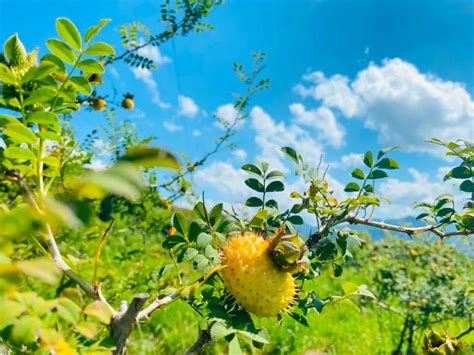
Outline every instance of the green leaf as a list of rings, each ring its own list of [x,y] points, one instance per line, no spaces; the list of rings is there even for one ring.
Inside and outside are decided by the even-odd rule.
[[[381,169],[391,169],[391,170],[395,169],[399,169],[399,165],[397,161],[391,158],[384,158],[375,165],[377,167]]]
[[[217,339],[225,337],[231,334],[235,333],[235,330],[231,328],[227,328],[222,322],[217,322],[213,324],[213,325],[210,332],[212,339]]]
[[[283,183],[280,181],[272,181],[266,188],[266,192],[279,192],[284,191],[285,188]]]
[[[470,193],[474,193],[474,182],[470,180],[466,180],[462,182],[459,187],[461,191],[467,192]]]
[[[186,238],[188,237],[188,227],[187,222],[185,216],[180,212],[178,211],[174,213],[173,214],[171,218],[173,226],[175,227],[178,232],[179,233]]]
[[[196,257],[199,253],[199,252],[197,249],[193,248],[187,248],[183,254],[182,255],[182,260],[181,258],[180,262],[191,260]]]
[[[256,165],[250,164],[246,164],[242,166],[241,169],[254,174],[258,176],[264,177],[262,172]]]
[[[264,185],[258,180],[253,178],[249,178],[244,181],[247,186],[254,190],[258,192],[264,192]]]
[[[17,143],[25,143],[33,145],[37,143],[37,138],[35,134],[24,125],[18,122],[19,123],[13,123],[7,124],[3,131],[3,133],[9,137]]]
[[[253,341],[254,341],[265,344],[269,344],[269,340],[257,334],[242,330],[238,330],[237,332],[241,335]]]
[[[96,42],[87,48],[84,53],[90,55],[106,56],[107,55],[115,55],[115,51],[113,47],[107,43],[103,42]]]
[[[81,76],[74,76],[70,78],[68,82],[72,87],[80,93],[87,95],[90,95],[92,91],[92,87],[87,79]]]
[[[111,310],[109,308],[106,304],[101,301],[97,300],[87,306],[83,311],[85,314],[97,319],[100,322],[104,324],[109,324],[111,320],[112,316]]]
[[[294,224],[297,225],[302,225],[304,222],[301,216],[297,215],[294,215],[290,217],[289,216],[288,221],[289,221]]]
[[[55,39],[50,39],[46,41],[46,44],[48,48],[51,52],[53,54],[60,59],[69,64],[73,64],[77,60],[77,56],[69,46],[65,43],[59,40]]]
[[[181,166],[174,154],[165,149],[157,147],[150,147],[141,145],[139,146],[135,146],[128,149],[124,156],[120,157],[120,161],[125,161],[133,163],[135,165],[148,168],[164,168],[176,170],[180,170]]]
[[[44,61],[42,62],[41,62],[39,66],[30,68],[23,78],[22,77],[22,82],[25,83],[32,81],[40,80],[43,79],[49,75],[57,70],[57,66],[50,62]]]
[[[349,192],[355,192],[360,190],[360,186],[356,183],[354,182],[350,182],[345,186],[344,191]]]
[[[203,249],[212,242],[212,237],[210,234],[206,233],[200,233],[197,239],[196,244],[198,248]]]
[[[62,141],[62,137],[59,135],[53,132],[45,131],[47,132],[38,132],[37,134],[41,139],[45,140],[49,140],[55,142],[60,142]]]
[[[29,97],[25,100],[24,104],[25,106],[33,104],[41,103],[46,102],[50,100],[56,96],[56,91],[53,89],[46,87],[40,87],[40,88],[32,92]]]
[[[363,160],[364,164],[370,168],[373,167],[373,153],[371,151],[367,151],[364,156]]]
[[[58,168],[60,167],[60,163],[59,159],[53,156],[47,156],[46,158],[45,156],[43,160],[46,165],[47,165],[54,168]]]
[[[354,293],[354,294],[362,296],[365,296],[371,298],[375,300],[376,298],[374,294],[370,291],[368,290],[367,285],[360,285]]]
[[[11,147],[7,147],[4,151],[4,156],[9,159],[24,160],[35,160],[36,158],[34,154],[31,150],[14,146],[9,146]]]
[[[11,85],[16,85],[16,79],[12,72],[8,66],[2,63],[0,63],[0,82]]]
[[[66,18],[58,18],[56,21],[56,29],[59,36],[69,45],[76,50],[80,51],[82,46],[82,41],[81,36],[77,28],[72,21]]]
[[[357,179],[363,180],[365,179],[365,175],[363,171],[361,169],[357,168],[351,172],[351,176]]]
[[[229,343],[229,352],[228,350],[229,355],[239,355],[243,354],[240,345],[237,334],[235,335],[231,341]]]
[[[266,180],[276,179],[277,178],[284,177],[284,176],[283,172],[275,170],[273,171],[272,171],[266,175]]]
[[[449,171],[446,176],[450,178],[459,179],[467,179],[472,178],[474,177],[470,170],[467,167],[463,166],[458,166]]]
[[[214,224],[217,219],[221,216],[223,208],[223,204],[221,203],[219,203],[214,206],[209,213],[209,218],[212,226]]]
[[[368,175],[368,179],[380,179],[388,177],[388,173],[382,170],[374,170]]]
[[[58,315],[61,318],[65,321],[71,324],[75,324],[79,321],[81,309],[76,303],[69,299],[64,297],[59,298],[57,307],[56,307]]]
[[[206,213],[204,204],[201,202],[199,202],[194,206],[193,211],[196,217],[203,221],[207,220],[206,219]]]
[[[364,187],[364,189],[365,191],[373,193],[374,191],[374,186],[371,184],[366,184]]]
[[[55,65],[57,69],[57,71],[61,73],[65,73],[66,72],[66,68],[64,64],[61,59],[56,56],[52,54],[45,54],[41,59],[41,63],[45,63]]]
[[[97,334],[99,330],[96,323],[88,321],[81,321],[83,322],[79,322],[75,327],[75,330],[85,337],[85,338],[90,339],[94,338],[96,334]]]
[[[41,320],[39,318],[28,315],[24,315],[15,322],[10,335],[12,341],[19,346],[24,345],[28,345],[34,343],[39,335],[40,335],[42,324]]]
[[[282,152],[289,156],[293,161],[294,163],[298,164],[298,158],[296,150],[292,149],[294,148],[287,147],[283,147],[282,149],[281,147]]]
[[[99,24],[91,27],[86,31],[85,38],[85,42],[87,43],[95,37],[99,32],[107,23],[111,21],[110,19],[101,19],[99,22]]]
[[[46,125],[46,126],[59,124],[59,119],[56,114],[55,114],[51,112],[42,111],[40,112],[35,112],[28,115],[27,119],[28,123],[31,123],[41,125]]]
[[[260,198],[256,197],[250,197],[250,198],[246,200],[245,205],[251,207],[259,207],[263,205],[263,201]]]
[[[182,237],[178,235],[174,235],[169,237],[168,237],[164,240],[162,244],[165,249],[170,249],[178,245],[185,244],[188,242]]]
[[[95,60],[91,59],[86,59],[81,61],[80,61],[77,66],[79,69],[87,73],[94,74],[98,74],[103,73],[105,69],[104,68],[101,63]]]
[[[387,148],[386,148],[379,151],[378,154],[377,158],[378,160],[383,156],[388,153],[396,149],[398,149],[401,147],[399,146],[395,146]]]
[[[17,33],[15,33],[8,38],[4,43],[3,47],[5,56],[9,61],[11,65],[17,65],[20,61],[25,59],[27,54],[26,50],[23,44],[20,40]]]

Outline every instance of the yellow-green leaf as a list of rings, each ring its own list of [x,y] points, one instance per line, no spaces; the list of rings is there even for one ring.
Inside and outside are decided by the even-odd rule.
[[[3,131],[3,133],[16,142],[19,143],[36,144],[37,138],[35,134],[29,129],[24,125],[18,122],[19,123],[13,123],[7,124]]]
[[[59,36],[69,45],[73,48],[79,51],[82,45],[82,41],[81,36],[77,28],[72,21],[66,18],[58,18],[56,22],[56,29]]]

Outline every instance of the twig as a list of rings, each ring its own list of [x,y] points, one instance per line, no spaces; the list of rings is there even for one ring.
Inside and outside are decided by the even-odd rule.
[[[100,259],[100,255],[104,244],[106,239],[110,232],[114,224],[115,220],[113,217],[110,223],[104,232],[99,241],[96,251],[94,264],[93,281],[93,285],[96,289],[99,285],[97,280],[97,276],[98,264]]]
[[[206,329],[202,330],[201,328],[195,341],[191,346],[185,353],[187,355],[201,354],[205,346],[212,342],[212,340],[210,332],[211,325]]]

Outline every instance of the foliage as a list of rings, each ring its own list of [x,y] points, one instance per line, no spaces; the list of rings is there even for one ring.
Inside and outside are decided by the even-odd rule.
[[[262,348],[271,341],[260,320],[237,301],[222,283],[221,269],[228,267],[220,253],[232,238],[251,232],[258,240],[265,239],[266,272],[284,274],[295,280],[298,292],[294,305],[277,316],[279,322],[287,315],[304,326],[310,326],[309,319],[329,307],[340,304],[356,308],[353,298],[376,299],[366,285],[352,285],[322,297],[315,289],[319,275],[329,264],[336,278],[342,275],[345,262],[352,256],[348,245],[363,243],[357,233],[340,225],[358,224],[415,235],[431,231],[443,239],[455,236],[468,236],[472,231],[472,207],[473,149],[469,142],[436,142],[462,161],[445,178],[462,180],[460,190],[471,195],[459,212],[451,198],[443,194],[432,204],[419,205],[426,210],[419,218],[427,222],[426,226],[416,228],[390,225],[372,220],[375,209],[386,199],[376,192],[375,181],[388,177],[388,171],[399,168],[398,163],[387,156],[395,147],[382,150],[376,156],[369,150],[362,159],[367,169],[354,169],[351,174],[354,179],[345,186],[346,196],[338,201],[326,178],[326,169],[311,166],[291,147],[282,148],[307,186],[304,191],[290,192],[295,204],[283,210],[272,193],[285,191],[284,173],[270,169],[268,163],[246,164],[241,168],[250,175],[244,182],[255,193],[244,202],[252,212],[250,217],[225,208],[222,202],[209,207],[203,195],[191,211],[176,210],[169,216],[170,201],[182,196],[190,188],[186,177],[229,142],[238,123],[246,118],[248,105],[254,94],[269,87],[269,79],[259,79],[265,56],[261,53],[254,54],[252,70],[246,71],[243,65],[235,64],[234,71],[245,86],[245,92],[235,97],[236,118],[230,122],[217,118],[225,130],[213,149],[196,161],[183,164],[168,150],[150,145],[152,138],[141,139],[130,123],[117,121],[116,110],[105,110],[108,127],[101,127],[101,133],[113,151],[109,167],[94,172],[86,167],[95,154],[91,148],[96,136],[94,131],[81,147],[72,134],[69,118],[89,103],[95,111],[104,109],[105,101],[97,92],[103,67],[123,58],[129,65],[150,68],[154,65],[135,53],[146,45],[159,45],[175,36],[210,28],[202,21],[215,2],[177,0],[173,6],[166,0],[161,10],[166,30],[157,36],[139,23],[125,25],[121,31],[125,52],[116,56],[113,45],[95,40],[109,20],[102,20],[82,35],[70,20],[60,17],[56,23],[58,37],[47,41],[46,45],[50,52],[37,59],[38,51],[27,52],[17,34],[6,40],[0,60],[1,98],[0,132],[3,145],[0,149],[0,275],[0,311],[5,316],[0,323],[0,341],[14,352],[54,351],[59,354],[77,351],[124,354],[131,330],[177,300],[191,307],[198,320],[199,334],[189,353],[198,353],[211,342],[225,341],[231,355]],[[429,260],[422,257],[413,261],[413,270],[380,279],[379,298],[395,299],[398,304],[417,302],[427,285],[437,285],[425,306],[412,307],[410,321],[426,325],[436,316],[466,317],[471,307],[469,298],[459,296],[466,287],[455,283],[448,266],[459,272],[464,266],[450,260],[445,268],[443,258],[435,261],[441,267],[434,278],[416,278],[416,285],[410,281],[425,270]],[[300,236],[296,228],[308,214],[317,226],[316,232],[307,238]],[[397,258],[384,260],[389,273],[402,259],[404,244],[393,251]],[[175,171],[168,181],[158,182],[155,168]],[[433,251],[440,257],[447,250],[432,244],[416,248]],[[169,192],[169,200],[161,198],[160,188]],[[103,248],[112,237],[114,249]],[[146,38],[144,43],[138,43],[138,32]],[[156,295],[150,303],[146,291]],[[167,217],[171,224],[164,228]]]

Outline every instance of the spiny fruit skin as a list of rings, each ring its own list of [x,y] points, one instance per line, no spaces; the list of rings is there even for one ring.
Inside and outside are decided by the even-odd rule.
[[[289,307],[296,294],[296,285],[291,273],[281,270],[272,259],[270,255],[271,239],[265,239],[254,233],[247,233],[240,236],[233,237],[227,241],[222,250],[221,262],[225,267],[221,272],[224,283],[228,291],[242,307],[260,317],[274,317]]]
[[[92,108],[96,111],[100,111],[105,108],[106,104],[105,100],[102,98],[95,98],[92,102]]]

